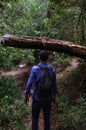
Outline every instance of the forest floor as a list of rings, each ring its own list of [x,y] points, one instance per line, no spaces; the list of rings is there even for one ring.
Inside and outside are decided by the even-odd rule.
[[[2,71],[2,76],[15,76],[17,80],[17,82],[21,81],[22,80],[24,87],[24,89],[26,84],[27,78],[25,78],[24,80],[24,75],[28,72],[29,74],[30,68],[31,67],[25,67],[27,66],[23,67],[19,67],[18,69],[14,70],[7,71],[7,70]],[[67,66],[62,72],[58,72],[56,76],[58,78],[56,79],[62,78],[70,71],[76,69],[78,65],[78,59],[77,58],[73,58],[70,63],[71,64]],[[51,130],[58,130],[58,126],[56,124],[56,116],[55,112],[56,114],[55,105],[52,105],[51,116]],[[23,122],[27,129],[27,130],[31,130],[31,128],[32,118],[31,113],[27,116],[28,117],[24,119]],[[44,130],[43,126],[44,126],[43,118],[43,114],[42,111],[41,111],[39,119],[39,130]],[[32,97],[31,96],[29,102],[28,107],[31,108],[32,101]],[[27,75],[25,76],[27,77]]]

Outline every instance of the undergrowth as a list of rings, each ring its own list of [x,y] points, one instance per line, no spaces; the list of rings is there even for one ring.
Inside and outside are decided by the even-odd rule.
[[[57,100],[58,104],[57,111],[57,124],[59,124],[60,129],[63,130],[83,130],[81,129],[85,130],[86,128],[86,98],[83,96],[79,97],[74,103],[75,104],[71,104],[69,101],[69,97],[65,94],[59,94]]]
[[[81,129],[85,130],[86,128],[86,66],[85,61],[80,63],[77,69],[69,73],[63,78],[65,79],[60,79],[58,83],[59,89],[60,90],[57,96],[57,124],[59,124],[59,129],[64,130],[83,130]]]
[[[23,118],[25,118],[25,117],[29,111],[22,101],[20,91],[19,93],[18,87],[16,83],[14,78],[10,77],[1,77],[0,80],[0,99],[1,97],[0,104],[0,130],[7,130],[5,129],[10,130],[10,129],[15,130],[26,130],[26,129],[22,122]]]

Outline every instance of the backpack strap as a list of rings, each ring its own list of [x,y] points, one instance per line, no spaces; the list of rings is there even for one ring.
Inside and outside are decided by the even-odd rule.
[[[46,67],[45,67],[39,63],[38,66],[41,70],[46,69]]]
[[[39,69],[46,69],[53,70],[53,67],[49,65],[46,66],[48,67],[45,67],[39,63],[38,66],[39,67],[41,68]]]

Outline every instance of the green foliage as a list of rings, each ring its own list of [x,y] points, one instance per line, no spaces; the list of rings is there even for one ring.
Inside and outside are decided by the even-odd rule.
[[[54,38],[56,38],[63,39],[80,43],[85,45],[86,37],[86,30],[85,32],[86,24],[86,13],[85,13],[86,11],[84,7],[85,5],[85,1],[83,0],[84,1],[80,0],[78,1],[72,0],[68,1],[60,0],[62,1],[57,0],[51,1],[53,0],[50,0],[50,7],[48,11],[49,17],[50,22],[51,20],[51,25],[50,27],[51,31],[50,36]],[[52,31],[55,30],[53,34],[55,35],[52,35]]]
[[[60,63],[61,62],[69,64],[72,58],[72,57],[69,56],[65,54],[61,53],[55,53],[54,58],[56,61]]]
[[[84,44],[86,37],[85,38],[86,30],[85,32],[86,24],[85,25],[86,21],[85,4],[85,1],[83,0],[78,1],[72,0],[68,1],[60,0],[62,1],[56,0],[58,1],[47,0],[41,1],[43,0],[37,1],[39,0],[16,0],[16,2],[10,0],[6,1],[7,0],[3,1],[5,4],[9,2],[10,6],[6,6],[4,10],[4,12],[2,8],[1,13],[2,14],[0,17],[0,26],[1,30],[0,31],[0,35],[6,34],[7,33],[19,35],[30,35],[43,36],[47,36],[52,38],[56,38],[68,40],[81,43],[82,44]],[[2,1],[1,2],[2,4]]]
[[[21,130],[21,127],[25,129],[25,127],[20,125],[22,124],[21,122],[23,118],[27,115],[28,111],[26,107],[22,101],[21,102],[21,97],[20,93],[18,89],[18,87],[14,79],[9,77],[3,77],[1,78],[0,79],[0,99],[1,97],[0,104],[0,129],[8,129],[16,127],[19,130]]]
[[[3,15],[1,15],[1,21],[0,19],[1,27],[2,29],[0,33],[2,34],[6,33],[5,34],[11,33],[9,34],[24,35],[28,36],[33,35],[40,35],[41,33],[40,24],[41,26],[41,21],[47,16],[47,12],[46,10],[48,6],[48,4],[47,0],[43,2],[42,1],[28,0],[22,0],[16,4],[15,2],[11,2],[11,4],[12,8],[6,7],[3,13]]]
[[[59,93],[56,100],[57,100],[58,110],[58,111],[62,111],[66,110],[69,104],[69,98],[66,94],[60,93]]]
[[[11,0],[0,0],[0,7],[3,11],[6,6],[11,7],[11,3],[10,5]],[[20,0],[13,0],[13,2],[18,2]]]
[[[18,121],[19,122],[15,121],[11,124],[13,124],[17,130],[28,130],[22,123]]]
[[[60,79],[59,83],[58,81],[59,87],[61,90],[61,91],[57,96],[57,124],[59,124],[59,126],[60,126],[62,130],[65,129],[70,130],[68,129],[79,130],[83,130],[81,129],[85,130],[86,128],[86,81],[85,83],[86,79],[86,65],[85,61],[84,61],[80,63],[77,69],[69,73],[68,74],[68,75],[63,78],[65,79]]]
[[[6,101],[2,103],[0,103],[1,108],[0,106],[0,124],[1,122],[0,128],[5,128],[5,130],[8,126],[9,129],[15,127],[19,130],[21,130],[22,127],[22,129],[23,130],[24,127],[25,129],[25,126],[23,126],[22,122],[21,122],[24,117],[25,119],[25,117],[28,113],[28,109],[26,107],[23,102],[19,101],[15,101],[15,103],[13,104],[9,104],[8,106],[8,102],[10,102],[6,99],[3,99]]]
[[[78,99],[77,100],[74,105],[70,105],[68,102],[67,97],[66,99],[66,103],[63,98],[63,101],[60,97],[60,102],[58,102],[58,113],[59,111],[58,117],[57,119],[61,126],[61,129],[69,129],[67,128],[77,130],[83,130],[81,129],[85,130],[86,128],[86,99],[85,97],[81,97]],[[61,96],[64,97],[64,96],[65,95]],[[62,102],[64,101],[64,103]],[[64,105],[61,105],[62,104]]]
[[[1,46],[0,47],[0,57],[1,55],[0,61],[0,65],[1,67],[10,68],[13,66],[15,66],[22,62],[28,64],[33,64],[34,62],[33,50],[18,49],[12,48],[5,48]]]
[[[5,99],[3,100],[13,98],[14,99],[19,95],[17,85],[14,79],[10,77],[1,77],[0,80],[0,87],[1,85],[0,90],[0,97],[2,100],[5,96]]]

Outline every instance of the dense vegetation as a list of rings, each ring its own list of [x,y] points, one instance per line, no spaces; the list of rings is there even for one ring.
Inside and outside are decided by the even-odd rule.
[[[68,1],[62,0],[10,0],[1,0],[0,3],[0,36],[7,34],[27,36],[44,36],[46,37],[77,42],[81,45],[86,45],[86,4],[85,0],[72,0]],[[70,72],[68,76],[64,76],[67,78],[59,79],[58,84],[59,88],[61,88],[58,95],[57,96],[57,124],[59,124],[60,129],[71,130],[85,130],[86,128],[86,89],[85,91],[86,85],[86,62],[82,60],[79,60],[80,64],[78,68],[74,71]],[[16,129],[20,130],[24,130],[25,128],[22,124],[21,122],[22,118],[26,115],[27,111],[22,101],[22,99],[21,95],[18,90],[19,89],[17,83],[16,85],[15,79],[9,77],[5,78],[6,77],[0,77],[0,117],[1,115],[0,123],[1,129],[7,129],[16,127]],[[39,51],[40,50],[20,49],[19,48],[15,49],[16,48],[2,47],[0,44],[0,71],[4,68],[9,68],[11,69],[18,66],[21,63],[32,65],[35,61],[36,55]],[[53,52],[53,53],[49,52],[50,54],[50,62],[57,67],[60,63],[60,71],[64,70],[67,65],[69,65],[71,58],[66,55]]]
[[[75,130],[83,130],[81,129],[85,130],[86,128],[86,81],[85,83],[86,77],[86,65],[83,61],[83,63],[79,64],[78,68],[76,70],[69,72],[66,76],[65,75],[63,79],[59,79],[59,82],[58,83],[60,88],[58,89],[61,89],[60,92],[57,97],[57,119],[59,124],[61,128],[61,129],[72,130],[72,129]]]
[[[1,84],[0,91],[0,128],[1,130],[6,129],[4,130],[8,129],[7,130],[11,128],[12,129],[17,128],[15,129],[21,130],[19,129],[23,130],[26,128],[24,127],[26,126],[22,125],[22,119],[26,116],[29,111],[28,110],[22,101],[21,95],[18,89],[18,85],[16,83],[14,78],[10,77],[0,77],[0,86]]]

